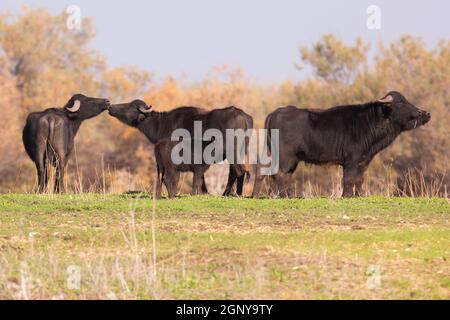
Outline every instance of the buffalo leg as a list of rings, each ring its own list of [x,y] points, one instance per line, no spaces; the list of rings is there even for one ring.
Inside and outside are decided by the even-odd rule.
[[[48,174],[49,165],[46,160],[44,155],[43,154],[41,158],[40,156],[36,164],[38,179],[38,192],[41,193],[45,192],[47,189],[49,177]]]
[[[254,185],[252,193],[252,197],[255,198],[259,197],[260,195],[262,184],[264,180],[265,176],[260,174],[259,170],[261,169],[257,166],[256,167],[255,174],[255,178]]]
[[[161,197],[162,186],[164,179],[164,170],[161,170],[160,166],[158,164],[157,167],[157,175],[155,195],[156,199],[160,199]]]
[[[278,196],[283,197],[284,193],[283,191],[284,185],[284,176],[280,173],[282,172],[278,172],[278,173],[272,176],[271,191],[270,191],[273,196]]]
[[[292,178],[290,173],[286,173],[280,172],[274,176],[275,181],[278,191],[278,195],[283,198],[290,197],[292,197]]]
[[[285,180],[284,178],[285,188],[285,192],[287,197],[290,198],[294,198],[295,196],[295,187],[293,181],[293,174],[290,172],[285,174]]]
[[[243,186],[245,177],[245,173],[236,178],[238,179],[237,180],[236,191],[236,192],[238,196],[242,196],[243,192]]]
[[[363,189],[364,177],[367,166],[360,166],[358,170],[358,178],[355,182],[355,187],[357,197],[358,196],[363,196]]]
[[[362,186],[364,178],[365,166],[357,166],[359,165],[354,166],[348,165],[350,166],[344,166],[343,175],[343,197],[347,197],[360,196],[362,195]]]
[[[295,197],[295,190],[293,182],[293,173],[291,172],[285,173],[280,171],[276,174],[273,177],[275,188],[272,192],[273,193],[278,196],[284,198],[291,198]]]
[[[57,162],[56,167],[55,179],[54,192],[56,193],[60,193],[62,189],[63,179],[64,173],[64,169],[61,168],[62,164],[61,166],[60,162]]]
[[[278,196],[279,192],[278,190],[278,186],[276,178],[276,174],[274,175],[270,175],[269,177],[269,181],[268,188],[269,186],[268,193],[270,197]]]
[[[277,189],[279,197],[284,197],[293,198],[295,195],[295,188],[293,182],[293,174],[297,168],[299,161],[295,158],[290,156],[291,160],[280,161],[280,166],[278,172],[273,176]]]
[[[66,165],[66,163],[65,159],[61,159],[58,161],[56,161],[56,171],[55,182],[54,191],[55,193],[59,193],[63,192],[64,187],[63,182],[64,184],[64,169]]]
[[[201,188],[202,194],[208,194],[208,190],[206,185],[204,173],[202,176],[202,184]]]
[[[203,183],[202,173],[200,172],[195,171],[193,175],[193,185],[192,192],[195,196],[196,195],[201,193],[202,182]]]
[[[243,192],[243,188],[246,172],[247,174],[246,169],[244,165],[236,165],[236,173],[237,178],[236,185],[236,192],[238,196],[242,196]]]
[[[168,193],[169,198],[171,198],[175,197],[178,191],[178,184],[180,175],[179,172],[170,170],[171,171],[167,171],[165,177],[164,182],[166,186]]]
[[[48,169],[44,161],[41,162],[36,162],[36,166],[38,179],[38,193],[42,193],[45,192],[46,189],[48,184]]]
[[[46,155],[46,141],[43,139],[38,139],[36,147],[37,154],[33,160],[34,160],[37,172],[38,180],[38,193],[42,193],[45,192],[48,184],[48,169]]]
[[[229,168],[229,173],[227,185],[225,190],[223,194],[223,196],[229,196],[231,192],[233,185],[237,178],[237,174],[234,165],[230,165]]]
[[[242,196],[243,191],[243,187],[245,176],[245,171],[242,165],[235,164],[231,164],[233,165],[230,165],[229,174],[227,185],[225,191],[223,195],[225,196],[229,196],[231,192],[233,186],[236,181],[236,193],[238,196]]]

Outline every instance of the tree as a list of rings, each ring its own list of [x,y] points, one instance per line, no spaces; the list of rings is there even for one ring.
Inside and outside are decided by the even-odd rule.
[[[4,56],[0,56],[0,108],[2,115],[2,126],[0,126],[0,183],[0,188],[2,189],[6,188],[7,182],[15,179],[18,172],[18,168],[16,164],[24,157],[17,145],[21,145],[20,135],[17,133],[20,132],[20,121],[16,106],[19,100],[19,94],[16,88],[16,79],[9,71],[10,66]]]
[[[350,83],[367,63],[366,56],[370,45],[364,43],[359,37],[353,46],[347,46],[333,34],[328,34],[323,36],[321,40],[314,44],[311,49],[307,47],[301,47],[300,51],[303,62],[311,66],[316,76],[328,82],[335,82]]]
[[[21,13],[15,18],[7,15],[0,16],[0,46],[10,65],[10,71],[17,79],[17,85],[21,98],[21,106],[26,109],[38,106],[42,107],[49,104],[49,102],[61,104],[72,94],[76,92],[83,92],[88,95],[95,95],[98,91],[98,79],[105,67],[104,60],[99,54],[87,47],[94,36],[93,28],[90,20],[86,17],[83,22],[83,28],[79,31],[69,30],[66,25],[67,17],[65,13],[54,16],[44,9],[31,9],[23,6]]]

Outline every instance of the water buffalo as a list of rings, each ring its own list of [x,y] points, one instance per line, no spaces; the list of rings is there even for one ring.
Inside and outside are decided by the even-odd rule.
[[[127,125],[135,127],[143,133],[153,145],[164,139],[170,139],[173,131],[176,129],[186,129],[194,136],[194,121],[201,121],[203,132],[208,129],[216,129],[220,131],[225,139],[223,144],[226,144],[226,129],[240,129],[245,130],[253,128],[253,119],[242,110],[233,106],[221,109],[216,109],[209,111],[197,107],[187,106],[177,108],[167,112],[156,112],[142,100],[135,100],[129,103],[113,104],[109,109],[110,115],[117,118]],[[230,195],[233,186],[236,181],[236,194],[242,195],[245,174],[249,171],[248,165],[239,163],[233,160],[230,167],[227,185],[223,195]],[[202,192],[207,193],[206,184],[202,176]],[[248,138],[245,142],[248,144]]]
[[[412,104],[399,92],[391,91],[383,99],[364,104],[340,106],[324,110],[310,109],[300,109],[294,106],[288,106],[277,109],[268,115],[265,122],[265,126],[269,133],[267,138],[270,142],[270,129],[279,129],[279,172],[273,176],[273,181],[277,188],[280,196],[292,196],[294,192],[292,185],[292,175],[300,161],[313,164],[335,164],[343,167],[343,196],[361,196],[364,173],[376,154],[391,144],[400,133],[416,128],[427,123],[431,117],[429,112],[422,110]],[[253,196],[258,196],[264,176],[258,176],[255,181]]]
[[[46,190],[48,183],[48,174],[49,164],[53,165],[56,169],[54,192],[61,192],[63,187],[64,170],[71,152],[73,148],[75,136],[82,122],[87,119],[94,117],[98,115],[109,107],[110,102],[106,99],[88,97],[82,94],[75,94],[69,100],[63,108],[50,108],[40,112],[34,112],[29,114],[26,120],[26,124],[23,130],[23,141],[26,152],[36,165],[38,180],[38,192],[42,192]]]
[[[185,141],[190,150],[190,156],[188,161],[177,164],[172,161],[172,152],[179,143],[178,141],[172,141],[168,139],[164,139],[155,144],[154,151],[157,168],[157,176],[156,197],[161,198],[162,183],[166,186],[169,198],[173,197],[177,194],[180,172],[193,172],[192,194],[198,194],[202,193],[202,187],[204,174],[210,166],[202,160],[201,163],[195,163],[195,153],[198,152],[201,157],[205,148],[205,147],[213,141],[199,141],[201,147],[197,151],[194,146],[194,140],[189,140]]]

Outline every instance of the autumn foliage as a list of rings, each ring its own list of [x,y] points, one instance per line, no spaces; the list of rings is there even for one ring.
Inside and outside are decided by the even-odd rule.
[[[312,70],[312,76],[297,82],[291,81],[262,85],[250,81],[241,69],[222,66],[214,68],[203,80],[191,83],[170,76],[156,82],[154,73],[132,66],[109,68],[105,58],[89,46],[94,34],[92,21],[85,19],[80,33],[66,29],[65,14],[53,15],[42,9],[24,9],[18,16],[0,14],[0,108],[4,125],[0,126],[0,192],[31,192],[35,186],[34,166],[25,153],[20,139],[25,116],[31,111],[63,105],[72,94],[80,92],[90,96],[106,97],[115,103],[141,98],[158,110],[168,110],[181,105],[192,105],[212,108],[237,105],[254,117],[257,126],[262,127],[266,115],[279,106],[289,104],[304,107],[324,108],[342,104],[367,102],[381,97],[390,90],[400,91],[413,103],[431,112],[433,120],[425,127],[403,135],[389,148],[378,155],[369,170],[366,184],[370,193],[412,195],[446,195],[450,179],[448,172],[450,156],[450,40],[441,41],[435,48],[428,48],[421,39],[407,35],[388,45],[367,43],[359,39],[349,46],[332,34],[323,36],[317,43],[300,48],[299,68],[307,67]],[[150,189],[154,176],[154,162],[151,145],[137,130],[125,126],[105,113],[83,124],[76,141],[76,149],[69,162],[67,179],[68,189],[74,192],[98,191],[113,192]],[[306,195],[336,195],[339,191],[338,178],[341,173],[336,167],[301,166],[296,173],[296,179],[302,179]],[[368,59],[370,49],[376,52],[374,60]]]

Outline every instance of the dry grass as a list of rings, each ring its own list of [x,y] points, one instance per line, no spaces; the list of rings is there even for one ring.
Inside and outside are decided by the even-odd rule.
[[[211,197],[182,197],[172,201],[162,200],[155,204],[145,195],[80,194],[76,195],[0,195],[0,298],[31,299],[146,299],[211,298],[328,299],[332,298],[371,299],[450,298],[450,269],[448,264],[450,243],[449,218],[450,210],[448,200],[436,198],[371,198],[344,200],[320,199],[292,200],[270,199],[227,199]],[[369,289],[367,284],[372,266],[380,273],[380,288]],[[69,281],[73,266],[79,269],[81,280],[79,289],[71,289]]]

